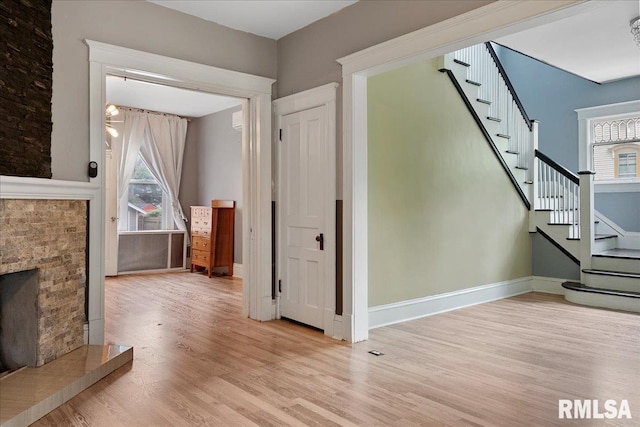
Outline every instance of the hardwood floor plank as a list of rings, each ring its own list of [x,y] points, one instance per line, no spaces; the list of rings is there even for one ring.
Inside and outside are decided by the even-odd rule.
[[[352,345],[325,337],[321,332],[287,321],[256,322],[242,317],[242,280],[230,278],[208,278],[203,274],[174,273],[124,276],[106,280],[106,336],[109,343],[134,345],[134,364],[123,367],[37,422],[36,426],[244,426],[328,426],[332,425],[351,426],[639,426],[640,410],[640,315],[572,305],[556,295],[531,293],[370,331],[370,340]],[[632,413],[632,420],[558,420],[558,399],[628,399]],[[378,349],[385,354],[377,358],[367,351]]]

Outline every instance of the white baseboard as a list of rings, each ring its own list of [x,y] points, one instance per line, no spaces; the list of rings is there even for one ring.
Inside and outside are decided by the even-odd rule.
[[[233,266],[233,277],[242,278],[243,278],[243,266],[242,264],[234,263]]]
[[[369,307],[369,329],[380,327],[428,316],[465,307],[501,299],[525,293],[532,292],[532,276],[465,289],[458,291],[377,306]]]
[[[551,278],[547,277],[535,276],[531,276],[531,283],[532,291],[536,292],[540,292],[554,294],[565,295],[565,289],[561,286],[563,282],[569,281],[569,279]]]

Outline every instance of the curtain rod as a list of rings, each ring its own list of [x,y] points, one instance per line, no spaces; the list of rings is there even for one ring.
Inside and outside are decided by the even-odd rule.
[[[186,119],[189,122],[191,122],[191,118],[169,113],[139,108],[126,106],[119,106],[120,109],[124,109],[133,110],[141,112],[144,112],[152,114],[165,115],[169,115],[178,117],[182,119]]]

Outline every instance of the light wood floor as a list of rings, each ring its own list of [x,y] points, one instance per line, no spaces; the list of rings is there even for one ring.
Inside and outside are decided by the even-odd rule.
[[[640,316],[571,305],[558,296],[532,293],[371,331],[369,341],[353,345],[326,338],[319,332],[285,321],[260,323],[241,318],[241,282],[236,279],[211,279],[199,274],[180,274],[126,276],[106,281],[106,331],[108,342],[134,345],[134,364],[121,368],[36,423],[37,426],[65,426],[268,425],[500,426],[563,426],[640,425]],[[632,413],[632,420],[558,420],[558,399],[628,399]],[[373,348],[385,353],[379,358],[367,353]]]

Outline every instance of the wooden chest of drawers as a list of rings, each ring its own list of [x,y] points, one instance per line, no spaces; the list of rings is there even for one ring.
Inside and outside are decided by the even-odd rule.
[[[227,274],[233,276],[233,253],[235,202],[224,200],[212,200],[211,207],[201,206],[191,206],[191,271],[193,272],[195,266],[206,267],[210,278],[214,267],[227,267]]]

